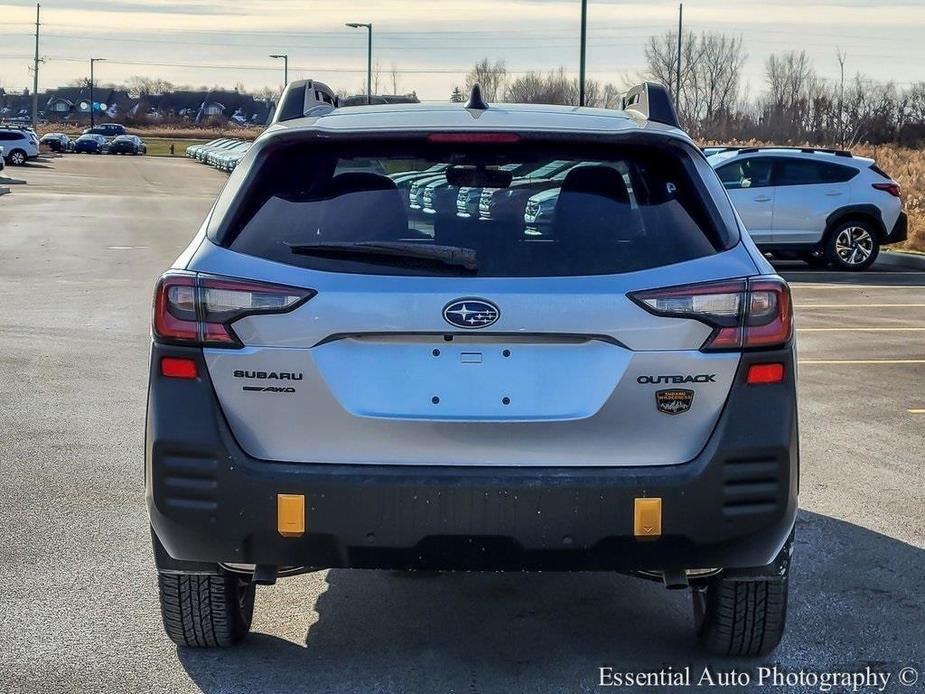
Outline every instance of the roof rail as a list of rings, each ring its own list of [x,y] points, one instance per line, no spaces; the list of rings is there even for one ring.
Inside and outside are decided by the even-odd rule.
[[[629,89],[623,97],[623,110],[631,110],[640,114],[648,120],[679,128],[680,124],[669,91],[664,85],[653,82],[645,82]]]
[[[321,115],[330,111],[337,107],[338,99],[330,87],[323,83],[311,79],[291,81],[283,92],[270,118],[270,124],[291,120],[313,115]]]
[[[761,151],[773,150],[786,151],[798,151],[804,153],[823,153],[832,154],[839,157],[853,158],[853,154],[847,150],[827,148],[805,147],[783,146],[762,146],[758,147],[745,147],[738,150],[738,154],[751,153],[755,153]]]

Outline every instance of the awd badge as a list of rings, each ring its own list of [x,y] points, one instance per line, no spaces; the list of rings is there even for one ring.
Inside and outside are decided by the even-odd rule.
[[[657,408],[660,412],[671,415],[677,415],[688,411],[691,407],[694,397],[694,391],[686,389],[670,389],[657,391],[655,395]]]

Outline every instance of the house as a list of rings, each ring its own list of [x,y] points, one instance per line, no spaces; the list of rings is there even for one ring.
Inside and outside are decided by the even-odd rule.
[[[198,123],[213,121],[231,122],[243,125],[255,123],[265,124],[270,108],[267,103],[250,95],[233,91],[181,90],[158,95],[145,95],[133,100],[124,108],[119,110],[128,118],[134,120],[186,120]]]
[[[372,95],[370,100],[373,105],[395,104],[402,103],[421,103],[415,92],[410,94],[400,95]],[[367,105],[367,95],[363,94],[344,97],[339,100],[339,107],[345,107]]]
[[[28,93],[20,94],[11,94],[0,91],[0,120],[10,120],[27,118],[31,119],[32,109],[32,95]],[[40,98],[39,103],[40,110],[43,104]]]
[[[90,91],[88,87],[65,87],[49,90],[39,97],[43,100],[43,109],[48,119],[56,121],[89,119],[90,109]],[[94,89],[93,99],[97,106],[98,112],[112,118],[119,114],[117,104],[126,92],[108,87],[99,86]]]

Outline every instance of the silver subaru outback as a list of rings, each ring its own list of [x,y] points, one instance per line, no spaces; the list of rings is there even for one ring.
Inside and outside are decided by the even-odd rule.
[[[250,629],[256,587],[296,573],[331,568],[411,570],[591,570],[629,573],[692,592],[697,635],[707,650],[728,655],[764,655],[775,649],[783,633],[798,487],[798,447],[793,326],[789,288],[751,243],[712,167],[679,126],[666,89],[649,83],[629,91],[621,111],[530,105],[486,105],[475,88],[469,103],[341,108],[315,102],[320,85],[303,80],[289,85],[274,123],[241,160],[198,234],[156,286],[146,438],[146,490],[166,633],[183,646],[226,646],[241,640]],[[443,176],[449,188],[493,189],[510,213],[488,219],[457,215],[455,208],[418,218],[397,185],[417,172]],[[547,225],[524,225],[526,176],[551,162],[566,162],[557,189]]]

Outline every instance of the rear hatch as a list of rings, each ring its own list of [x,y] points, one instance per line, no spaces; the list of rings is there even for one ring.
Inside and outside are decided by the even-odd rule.
[[[331,463],[550,466],[666,465],[689,461],[703,448],[726,402],[740,358],[738,350],[705,351],[700,348],[721,332],[720,326],[684,315],[676,296],[647,300],[652,289],[754,276],[756,267],[726,220],[731,212],[718,210],[701,177],[708,165],[683,143],[659,146],[624,143],[446,142],[413,137],[403,141],[296,143],[271,150],[244,178],[244,195],[235,200],[214,236],[202,244],[190,264],[210,301],[238,309],[221,315],[234,345],[205,347],[205,357],[219,402],[237,440],[250,455],[266,460]],[[384,170],[405,172],[450,164],[442,175],[454,186],[517,188],[518,180],[502,164],[570,160],[546,236],[526,234],[523,218],[488,221],[450,216],[416,220],[388,175],[350,171],[351,159],[379,159]],[[278,286],[260,294],[222,281],[229,276]],[[742,302],[741,288],[724,291]],[[293,286],[288,299],[271,296]]]

